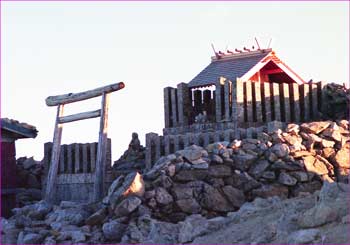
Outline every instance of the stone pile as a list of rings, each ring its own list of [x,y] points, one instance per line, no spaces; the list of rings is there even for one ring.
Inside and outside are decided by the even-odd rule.
[[[61,243],[183,243],[194,241],[198,237],[222,228],[233,222],[246,222],[247,218],[258,213],[281,209],[281,214],[273,216],[280,217],[289,210],[282,205],[282,200],[295,197],[299,198],[310,197],[312,193],[333,182],[347,182],[350,168],[349,157],[350,142],[349,123],[345,120],[336,122],[315,122],[298,124],[289,124],[282,132],[280,123],[272,123],[268,125],[267,133],[259,133],[257,139],[234,140],[233,142],[216,142],[204,148],[194,145],[159,159],[149,171],[142,175],[136,172],[118,176],[110,186],[106,197],[101,202],[87,205],[64,201],[57,205],[49,205],[43,201],[13,210],[15,215],[8,220],[2,220],[4,228],[3,235],[6,242],[19,244],[40,243],[48,244]],[[306,211],[297,216],[293,213],[285,220],[281,220],[288,225],[280,228],[280,235],[276,237],[265,237],[263,242],[262,236],[243,241],[260,243],[269,242],[275,239],[281,243],[320,239],[320,230],[307,231],[343,218],[346,202],[331,193],[337,192],[333,189],[316,195],[319,200],[327,200],[327,205],[316,205],[308,200],[302,210],[295,206],[295,212]],[[265,203],[263,211],[254,208],[257,203]],[[259,232],[267,236],[265,230],[276,229],[271,226]],[[212,240],[198,240],[198,243],[213,243]],[[344,184],[339,184],[341,190],[348,187]],[[300,228],[288,230],[288,234],[282,233],[291,227]],[[336,204],[333,210],[331,204],[333,199]],[[296,236],[287,236],[294,231]],[[274,200],[279,200],[277,205]]]
[[[34,160],[33,157],[28,158],[26,157],[22,157],[17,159],[16,172],[18,184],[18,192],[16,196],[18,204],[18,206],[22,206],[30,204],[36,201],[41,200],[41,191],[42,185],[41,180],[44,169],[43,164],[39,161]]]
[[[326,97],[327,103],[325,107],[324,117],[332,119],[332,120],[337,119],[349,118],[350,104],[350,89],[343,85],[338,84],[334,83],[328,83],[325,87],[324,89]]]
[[[245,201],[251,201],[258,197],[264,198],[275,196],[286,198],[294,197],[306,192],[311,193],[321,188],[323,181],[332,182],[336,181],[348,182],[350,166],[349,157],[350,142],[349,123],[344,120],[337,122],[315,122],[298,124],[288,124],[284,132],[272,126],[278,126],[277,122],[269,124],[269,133],[260,133],[256,139],[250,139],[236,140],[232,142],[219,142],[208,145],[205,149],[195,145],[190,146],[173,154],[163,157],[157,161],[152,169],[143,176],[146,181],[145,204],[157,218],[171,222],[176,222],[184,219],[188,214],[200,214],[206,217],[213,217],[237,210]]]

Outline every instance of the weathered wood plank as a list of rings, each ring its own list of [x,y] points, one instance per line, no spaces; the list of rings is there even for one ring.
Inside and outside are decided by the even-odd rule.
[[[82,157],[83,169],[83,173],[88,173],[89,167],[88,165],[90,165],[88,161],[88,150],[89,144],[82,144]]]
[[[251,81],[247,81],[246,83],[245,81],[246,88],[246,92],[247,110],[247,122],[253,122],[253,102],[252,87],[253,85]]]
[[[285,83],[283,83],[283,88],[284,104],[285,121],[286,122],[291,122],[291,116],[290,101],[289,84]]]
[[[236,107],[235,111],[236,117],[235,115],[234,121],[237,121],[237,127],[239,123],[243,123],[244,121],[244,99],[243,86],[243,82],[239,79],[237,79],[235,85],[235,91],[233,90],[232,94],[236,94],[236,102],[235,107]],[[234,98],[233,96],[233,100],[234,102]]]
[[[165,128],[167,128],[171,127],[171,112],[170,108],[171,106],[171,102],[170,98],[171,98],[170,92],[171,88],[169,87],[165,87],[163,91],[164,101],[164,112]]]
[[[312,115],[312,119],[315,120],[319,119],[318,106],[318,97],[317,84],[313,83],[311,83],[310,86],[311,91],[310,91],[312,99],[312,111],[311,109]]]
[[[79,167],[81,166],[80,159],[80,144],[76,143],[75,145],[74,143],[74,156],[75,162],[74,160],[75,165],[74,163],[75,169],[75,173],[79,173],[81,168]]]
[[[109,95],[111,95],[107,93],[103,93],[102,98],[101,105],[101,111],[100,130],[99,134],[98,147],[96,165],[94,188],[94,192],[93,199],[94,201],[98,201],[102,198],[104,194],[103,192],[104,188],[103,187],[104,183],[103,182],[103,178],[105,170],[106,153],[107,143],[108,118],[109,100]]]
[[[61,148],[60,152],[59,165],[59,173],[64,173],[65,171],[65,161],[66,149],[66,145],[62,145]]]
[[[225,104],[224,102],[225,112],[225,119],[226,121],[230,120],[231,117],[230,112],[231,108],[230,107],[230,94],[231,82],[228,80],[226,80],[224,86],[224,98]]]
[[[305,121],[309,121],[310,119],[310,92],[309,85],[308,83],[306,84],[300,85],[303,86],[303,90],[304,92],[303,91],[304,101],[304,119]]]
[[[95,142],[90,144],[90,159],[91,173],[94,173],[95,172],[96,160],[96,155],[97,143]]]
[[[171,88],[171,97],[172,113],[172,125],[173,127],[177,127],[178,126],[177,109],[177,101],[176,103],[177,97],[177,89],[173,88]]]
[[[281,121],[281,117],[280,102],[279,83],[273,83],[273,94],[274,110],[275,117],[274,120],[279,121]]]
[[[255,90],[255,98],[256,112],[257,122],[262,122],[263,120],[262,111],[262,107],[261,90],[261,86],[263,86],[264,85],[259,82],[254,82]]]
[[[59,160],[60,152],[61,147],[60,146],[62,134],[62,125],[58,123],[58,119],[63,115],[64,109],[64,105],[59,105],[57,108],[57,113],[56,117],[54,135],[53,140],[53,144],[50,167],[47,179],[47,184],[46,188],[45,199],[46,201],[51,203],[55,202],[55,183],[57,176]]]
[[[70,144],[68,145],[67,146],[67,173],[71,174],[72,172],[73,174],[73,160],[72,156],[73,152],[73,146],[74,145]]]
[[[299,89],[299,85],[295,83],[292,83],[293,96],[293,100],[294,112],[293,111],[294,117],[294,121],[296,122],[300,122],[301,113],[300,106],[300,100]]]
[[[99,117],[101,113],[101,110],[93,110],[95,111],[91,111],[80,113],[75,114],[62,117],[59,118],[59,123],[66,123],[81,120],[93,118]]]
[[[216,82],[215,97],[215,102],[216,118],[216,122],[220,122],[222,119],[222,105],[221,100],[222,102],[221,96],[222,92],[221,94],[222,87],[221,82],[222,79],[221,78]]]
[[[46,98],[46,102],[47,106],[56,106],[61,104],[65,104],[88,99],[95,97],[100,96],[106,93],[110,93],[124,88],[125,86],[124,82],[120,82],[118,83],[112,84],[83,92],[77,93],[70,93],[62,95],[52,96],[50,96]]]
[[[270,83],[268,82],[264,82],[266,83],[263,83],[264,94],[264,98],[265,112],[265,118],[266,122],[269,122],[273,120],[272,117],[271,99],[270,87]]]
[[[186,112],[187,108],[190,106],[189,95],[189,89],[187,84],[185,83],[181,83],[177,85],[177,99],[178,117],[179,125],[182,126],[188,125],[189,124],[188,120],[188,116]]]

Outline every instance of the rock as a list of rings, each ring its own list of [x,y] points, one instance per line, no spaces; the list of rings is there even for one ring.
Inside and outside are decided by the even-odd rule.
[[[272,170],[279,170],[296,171],[304,169],[296,162],[285,162],[281,160],[278,160],[272,164],[271,167]]]
[[[224,186],[222,189],[226,197],[233,206],[237,208],[241,207],[245,201],[245,196],[243,192],[243,191],[240,190],[231,186]]]
[[[227,178],[225,179],[226,183],[227,184],[237,188],[243,191],[243,192],[247,192],[253,189],[257,188],[261,186],[261,184],[247,173],[245,172],[240,173],[239,171],[235,171],[232,175],[231,178]]]
[[[174,196],[176,200],[187,199],[189,199],[193,197],[193,188],[189,187],[183,187],[177,186],[172,189],[173,196]]]
[[[285,144],[278,143],[278,144],[273,145],[271,149],[271,150],[277,157],[281,158],[286,157],[289,153],[289,147]]]
[[[341,142],[342,141],[342,137],[341,133],[337,130],[332,130],[334,129],[327,128],[327,129],[323,131],[322,135],[326,137],[330,138],[338,142]]]
[[[33,188],[40,189],[41,187],[41,185],[36,176],[32,174],[29,174],[27,177],[27,187],[29,188]]]
[[[39,220],[44,219],[44,218],[52,209],[52,205],[43,200],[40,201],[32,205],[30,205],[31,209],[28,213],[28,217]]]
[[[133,172],[129,174],[128,174],[123,181],[122,186],[118,183],[115,184],[115,191],[111,194],[108,196],[109,202],[112,206],[111,205],[112,209],[115,209],[115,206],[123,199],[129,196],[130,195],[134,195],[142,198],[145,192],[145,187],[143,179],[141,175],[137,172]],[[112,190],[114,189],[110,188],[112,192]],[[120,186],[121,187],[116,187],[116,186]]]
[[[183,150],[177,151],[176,153],[180,155],[186,159],[190,162],[197,160],[202,157],[204,149],[202,147],[194,145],[190,145],[192,146],[187,147]]]
[[[322,147],[326,148],[331,147],[329,148],[333,148],[335,143],[334,141],[326,140],[327,139],[322,139],[321,143]]]
[[[106,208],[103,208],[99,210],[86,219],[85,223],[88,225],[92,226],[96,225],[100,225],[106,217],[107,212]]]
[[[234,210],[233,206],[229,204],[225,197],[223,197],[217,189],[207,184],[204,184],[203,193],[201,194],[200,203],[201,206],[206,209],[221,212],[227,212],[232,211]]]
[[[257,162],[250,168],[249,173],[251,175],[257,178],[261,177],[263,173],[270,165],[270,163],[266,160],[260,160]]]
[[[324,148],[322,151],[323,158],[324,157],[328,159],[332,158],[335,154],[335,150],[332,148]]]
[[[203,162],[203,163],[196,164],[192,166],[192,169],[198,169],[205,170],[209,168],[209,164],[207,162]]]
[[[300,125],[296,124],[290,123],[292,124],[288,124],[285,131],[288,133],[289,133],[293,135],[297,135],[299,132],[300,131],[299,126]]]
[[[129,196],[124,200],[119,203],[114,210],[116,217],[120,217],[127,216],[138,208],[138,206],[143,202],[136,196]]]
[[[328,121],[324,122],[315,122],[305,123],[301,124],[301,129],[306,132],[309,133],[318,134],[320,133],[327,128],[330,124],[330,122],[326,122]]]
[[[86,219],[90,216],[90,213],[85,210],[81,208],[77,208],[73,209],[58,209],[53,212],[49,213],[46,217],[46,222],[49,224],[55,222],[63,222],[67,224],[80,226],[79,225],[84,225]]]
[[[311,181],[313,182],[299,183],[292,189],[292,192],[293,196],[297,196],[301,193],[313,193],[316,191],[321,189],[322,185],[323,184],[319,181]]]
[[[298,152],[293,152],[292,155],[294,158],[299,158],[307,156],[311,156],[315,155],[314,153],[307,151],[296,151]]]
[[[297,179],[296,179],[288,174],[283,172],[281,172],[278,178],[278,182],[285,185],[289,186],[293,186],[297,183]]]
[[[344,149],[339,150],[336,154],[332,160],[332,161],[335,165],[336,166],[342,168],[350,168],[350,161],[349,157],[350,153],[350,150],[346,148],[342,148]]]
[[[320,175],[328,174],[328,170],[326,166],[320,161],[315,158],[316,157],[310,156],[305,156],[307,157],[302,157],[305,167],[308,172],[312,172],[317,174]]]
[[[71,231],[70,234],[71,238],[73,242],[73,243],[77,244],[75,243],[81,243],[85,241],[86,241],[86,237],[84,233],[83,232],[78,230],[79,231]]]
[[[303,230],[299,230],[292,233],[288,236],[288,244],[307,244],[311,243],[317,239],[320,233],[318,229],[307,229]]]
[[[18,215],[15,220],[15,225],[17,228],[21,228],[30,227],[32,223],[32,220],[28,217],[24,215]]]
[[[240,154],[238,155],[234,155],[233,157],[234,163],[234,167],[237,169],[244,171],[248,170],[253,163],[257,160],[257,156],[256,156],[249,154]]]
[[[336,220],[338,217],[338,211],[334,208],[323,203],[320,203],[320,204],[308,210],[300,215],[298,219],[298,225],[303,228],[310,228],[317,227]]]
[[[307,182],[308,180],[308,174],[306,172],[300,171],[297,171],[293,172],[289,172],[289,174],[295,178],[300,182]]]
[[[54,236],[49,236],[47,237],[46,237],[43,243],[44,244],[50,245],[51,244],[56,244],[56,241]]]
[[[279,132],[277,131],[283,129],[283,123],[278,121],[271,121],[273,122],[268,122],[267,124],[267,128],[268,134],[271,134],[275,132]]]
[[[60,208],[64,209],[73,208],[77,207],[79,204],[79,203],[72,201],[61,201],[60,206],[59,204]]]
[[[182,170],[178,172],[175,176],[175,179],[176,181],[185,182],[197,180],[202,180],[206,178],[208,173],[208,171],[206,170],[201,170],[195,169],[197,170]]]
[[[286,198],[288,195],[288,187],[278,184],[272,184],[268,185],[262,185],[260,188],[252,190],[252,195],[256,197],[266,198],[274,196],[278,196],[284,198]]]
[[[261,177],[267,180],[275,180],[276,178],[276,176],[274,172],[272,171],[266,171],[264,172],[263,172]]]
[[[175,163],[177,160],[177,156],[174,154],[169,154],[171,155],[164,156],[157,160],[157,161],[154,165],[151,170],[144,174],[143,177],[148,180],[153,180],[157,178],[160,174],[161,170],[163,170],[167,169],[169,165]]]
[[[119,241],[122,237],[125,230],[127,226],[126,225],[114,220],[113,221],[106,223],[102,226],[103,235],[105,236],[107,240],[115,241]]]
[[[198,203],[194,198],[189,198],[191,199],[186,199],[178,200],[177,199],[176,204],[182,212],[190,214],[195,214],[200,212],[201,211],[201,207]]]
[[[41,235],[34,233],[30,233],[25,235],[24,234],[23,240],[23,244],[39,244],[43,241],[43,237]]]
[[[224,161],[223,160],[219,155],[215,154],[211,154],[210,157],[211,163],[218,164],[223,164]]]
[[[173,202],[173,197],[166,191],[167,190],[161,187],[158,187],[156,190],[156,194],[155,198],[158,204],[159,203],[161,205],[167,205]]]
[[[174,164],[170,164],[166,169],[166,174],[171,177],[173,177],[176,173],[176,166]]]
[[[203,217],[200,215],[192,215],[188,217],[187,217],[185,221],[179,223],[180,226],[179,231],[179,237],[178,239],[180,244],[187,243],[193,241],[194,238],[204,234],[208,232],[209,225],[207,219]]]
[[[232,172],[230,167],[225,165],[212,165],[211,167],[210,165],[208,172],[209,176],[217,178],[227,177],[232,175]]]
[[[37,164],[37,162],[32,158],[34,157],[29,157],[31,158],[28,158],[24,161],[22,167],[23,165],[23,168],[27,170],[31,168]]]

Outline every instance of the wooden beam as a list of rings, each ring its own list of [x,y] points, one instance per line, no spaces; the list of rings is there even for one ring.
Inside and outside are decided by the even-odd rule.
[[[47,179],[47,183],[45,195],[45,200],[50,203],[56,202],[55,201],[55,184],[57,176],[59,161],[60,151],[61,147],[60,147],[62,132],[62,126],[59,122],[59,117],[63,115],[64,107],[64,105],[59,105],[57,108],[57,112],[55,126],[53,141],[53,145],[51,157],[51,162],[49,171]]]
[[[95,177],[94,188],[93,199],[95,202],[100,201],[104,194],[104,188],[103,178],[105,170],[105,169],[107,142],[108,117],[109,99],[109,95],[111,94],[105,93],[102,95],[102,99],[100,126],[99,137],[97,153],[97,157],[95,169]]]
[[[98,110],[91,111],[80,113],[75,114],[62,117],[59,118],[59,123],[66,123],[81,120],[93,118],[99,117],[101,115],[101,111],[100,109]]]
[[[123,82],[112,84],[83,92],[77,93],[70,93],[62,95],[52,96],[50,96],[46,98],[46,102],[47,106],[56,106],[61,104],[65,104],[84,100],[103,95],[103,94],[112,92],[117,91],[124,88],[125,84]]]

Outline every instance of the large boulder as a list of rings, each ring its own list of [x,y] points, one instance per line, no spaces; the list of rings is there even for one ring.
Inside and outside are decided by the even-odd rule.
[[[126,225],[119,222],[119,221],[114,220],[104,224],[102,227],[103,234],[107,240],[115,241],[119,241],[122,237],[125,230],[127,226]]]
[[[305,123],[301,124],[301,129],[306,132],[309,133],[318,134],[322,132],[324,130],[329,126],[331,122],[324,121],[326,122],[315,122]]]
[[[156,194],[155,198],[158,204],[159,203],[161,205],[167,205],[173,202],[173,197],[169,194],[165,188],[159,187],[156,190]]]
[[[288,197],[288,187],[278,184],[271,184],[269,185],[262,185],[260,188],[252,190],[252,194],[254,197],[269,198],[267,197],[278,196],[284,198]]]
[[[181,211],[188,214],[195,214],[200,212],[201,211],[201,207],[198,203],[194,198],[190,198],[188,199],[184,199],[178,200],[177,199],[176,204]]]
[[[116,217],[120,217],[127,216],[138,208],[138,206],[142,203],[141,199],[136,196],[129,196],[118,204],[114,210],[115,215]]]
[[[239,154],[237,155],[233,155],[234,165],[235,168],[240,170],[243,171],[247,171],[251,166],[257,159],[257,157],[256,155],[248,154]]]
[[[332,160],[332,161],[337,167],[344,168],[350,168],[350,150],[347,148],[343,148],[337,152]]]
[[[320,161],[314,157],[312,156],[305,156],[307,157],[302,157],[303,162],[307,171],[315,173],[319,175],[323,175],[328,174],[328,170],[326,166]]]
[[[215,188],[210,185],[206,184],[204,184],[203,192],[200,199],[200,205],[204,208],[210,210],[221,212],[226,212],[233,211],[234,207],[230,204],[224,196],[220,194],[220,192]]]
[[[224,186],[222,189],[226,197],[233,206],[237,208],[241,207],[244,203],[246,201],[245,198],[244,192],[238,189],[228,185],[229,186]]]
[[[115,209],[116,205],[121,201],[131,195],[140,197],[144,197],[143,196],[145,192],[145,187],[143,179],[141,175],[137,172],[132,172],[125,176],[125,178],[119,178],[113,182],[110,188],[109,187],[109,192],[108,196],[102,201],[106,204],[111,204],[112,209]]]

